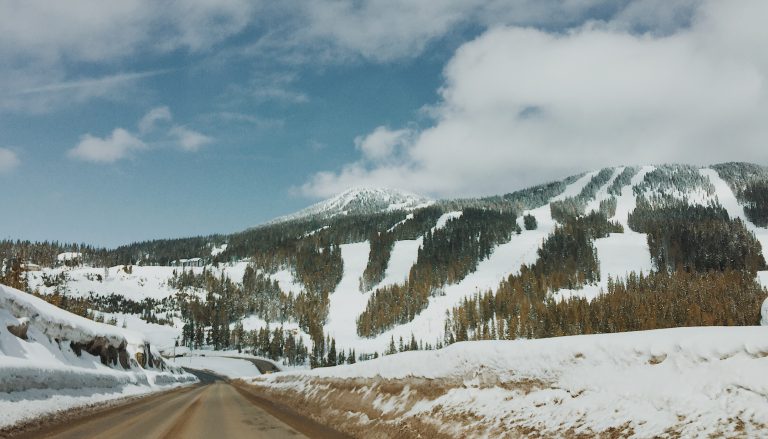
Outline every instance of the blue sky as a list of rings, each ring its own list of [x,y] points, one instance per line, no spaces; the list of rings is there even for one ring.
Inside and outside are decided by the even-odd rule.
[[[1,238],[73,241],[112,246],[138,240],[240,231],[356,185],[397,187],[436,197],[500,194],[580,170],[625,163],[751,161],[765,164],[768,68],[765,2],[547,0],[473,1],[305,1],[270,2],[193,0],[158,5],[147,0],[129,0],[116,5],[90,0],[63,3],[35,0],[0,2],[0,55],[5,61],[0,67],[0,234]]]

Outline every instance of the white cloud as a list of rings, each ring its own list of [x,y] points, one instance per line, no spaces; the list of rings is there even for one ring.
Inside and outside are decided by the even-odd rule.
[[[0,174],[6,173],[14,169],[20,164],[20,160],[15,152],[9,149],[0,147]]]
[[[126,0],[118,2],[107,2],[99,0],[75,0],[63,2],[52,2],[44,0],[0,1],[0,60],[0,110],[18,112],[43,113],[98,97],[111,96],[123,92],[147,73],[120,73],[100,78],[78,78],[77,71],[82,66],[112,66],[123,60],[135,60],[138,54],[158,55],[181,49],[196,52],[206,51],[233,35],[240,33],[253,19],[259,2],[248,0],[193,0],[181,2],[157,2],[149,0]]]
[[[337,63],[358,57],[379,62],[387,62],[419,55],[433,42],[469,29],[485,29],[502,25],[536,27],[560,30],[596,20],[611,21],[615,27],[635,30],[639,32],[668,33],[689,23],[691,12],[701,0],[468,0],[294,0],[284,4],[291,11],[280,16],[281,21],[289,24],[274,29],[249,47],[250,53],[260,52],[290,63],[304,63],[310,60]]]
[[[691,26],[662,35],[636,34],[611,25],[590,24],[563,34],[527,28],[503,27],[488,31],[478,39],[461,46],[445,69],[440,101],[434,108],[435,124],[415,135],[395,161],[378,162],[363,148],[361,159],[343,166],[339,171],[317,173],[302,188],[306,195],[325,196],[353,185],[393,186],[436,195],[463,195],[501,193],[576,171],[613,164],[673,161],[704,163],[731,160],[768,161],[768,58],[768,27],[764,26],[768,4],[760,0],[742,0],[731,2],[706,2],[691,21]]]
[[[23,57],[79,60],[96,62],[127,57],[142,49],[166,51],[182,48],[193,50],[204,50],[232,35],[239,33],[252,19],[259,3],[248,0],[197,0],[159,3],[149,0],[124,0],[117,3],[94,0],[75,0],[64,2],[52,2],[44,0],[0,2],[0,27],[3,31],[3,37],[0,41],[0,53]]]
[[[172,115],[169,108],[166,106],[161,106],[152,109],[144,115],[138,124],[139,132],[145,134],[154,130],[158,122],[170,122],[172,119]]]
[[[69,156],[76,159],[96,163],[113,163],[121,159],[129,157],[132,152],[145,149],[148,147],[143,141],[124,129],[122,128],[116,128],[109,137],[101,138],[87,134],[83,135],[78,145],[69,151]]]
[[[116,4],[99,0],[75,0],[64,2],[29,0],[0,2],[0,59],[0,110],[33,113],[44,113],[95,98],[131,98],[139,88],[134,86],[142,73],[118,73],[101,78],[79,78],[77,72],[81,66],[112,66],[144,56],[154,57],[176,51],[201,52],[234,53],[239,60],[274,67],[277,61],[316,66],[322,63],[345,63],[358,58],[379,62],[387,62],[419,55],[434,41],[459,35],[467,29],[481,29],[501,25],[537,26],[561,29],[581,24],[593,17],[612,20],[613,26],[655,32],[669,32],[689,22],[690,12],[701,0],[638,0],[617,2],[610,0],[290,0],[283,2],[268,2],[257,0],[190,0],[182,2],[155,2],[148,0],[124,0]],[[254,83],[236,87],[233,92],[257,102],[305,103],[310,99],[306,94],[283,83]],[[233,45],[245,45],[234,49],[225,43],[249,29],[258,29]],[[35,91],[21,96],[16,90]]]
[[[201,133],[182,126],[174,126],[169,132],[177,141],[182,150],[189,152],[196,152],[205,145],[210,143],[214,140],[212,138]]]
[[[372,161],[385,161],[393,158],[399,148],[410,142],[413,135],[413,131],[408,129],[392,130],[384,126],[380,126],[366,136],[358,136],[354,141],[356,146],[362,153],[365,159]]]
[[[157,136],[151,136],[157,129],[158,122],[173,122],[173,115],[167,106],[159,106],[148,111],[138,122],[139,134],[134,134],[122,128],[116,128],[109,137],[101,138],[88,134],[83,135],[78,145],[68,152],[69,157],[95,163],[111,163],[130,157],[132,153],[136,151],[150,149],[151,142],[147,138],[157,140]],[[179,148],[188,152],[196,152],[205,145],[211,143],[214,139],[204,134],[181,125],[174,125],[162,132],[166,140],[170,137]],[[163,145],[162,141],[154,145]]]

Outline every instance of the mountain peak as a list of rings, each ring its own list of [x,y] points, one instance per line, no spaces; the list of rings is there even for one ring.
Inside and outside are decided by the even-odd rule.
[[[338,216],[354,214],[367,214],[399,210],[410,210],[434,203],[429,198],[398,189],[369,187],[352,187],[335,196],[310,206],[295,213],[277,218],[267,224],[273,224],[296,220],[313,218],[328,219]]]

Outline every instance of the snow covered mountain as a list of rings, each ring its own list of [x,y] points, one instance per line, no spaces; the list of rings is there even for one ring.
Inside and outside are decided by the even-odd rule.
[[[295,213],[274,219],[266,224],[274,224],[305,219],[315,219],[324,220],[345,215],[354,215],[369,214],[399,210],[410,210],[431,205],[433,201],[425,197],[401,190],[384,188],[367,188],[363,187],[349,189],[333,197],[310,206]]]
[[[227,319],[232,330],[239,321],[247,332],[278,326],[302,338],[307,347],[313,343],[304,318],[319,315],[322,335],[334,338],[338,349],[354,350],[359,354],[380,354],[390,349],[392,340],[416,340],[435,346],[446,338],[446,315],[478,294],[498,291],[501,283],[519,274],[524,265],[530,269],[540,260],[544,246],[574,218],[599,218],[606,230],[590,237],[580,248],[595,260],[593,275],[572,274],[573,282],[561,282],[540,293],[543,300],[566,301],[572,299],[595,300],[617,280],[662,269],[661,264],[675,265],[670,249],[680,253],[680,246],[664,244],[675,236],[658,235],[665,229],[643,225],[655,215],[683,216],[695,224],[703,214],[707,223],[691,233],[709,233],[714,218],[745,237],[752,236],[761,249],[768,247],[768,229],[759,224],[765,204],[755,183],[768,181],[768,173],[763,167],[747,164],[726,164],[705,168],[680,165],[616,167],[597,170],[502,196],[463,202],[432,202],[419,196],[398,191],[374,189],[354,189],[280,220],[280,227],[265,227],[229,237],[222,261],[184,268],[198,278],[178,279],[179,268],[156,262],[113,265],[107,269],[84,262],[76,267],[61,265],[28,272],[29,289],[45,294],[62,294],[99,306],[112,307],[100,315],[153,334],[156,347],[171,347],[187,319],[209,319],[211,311],[204,307],[198,316],[184,315],[170,303],[181,293],[182,297],[231,301],[226,309],[241,309]],[[328,218],[359,213],[358,219],[340,224],[330,221],[321,230],[303,230],[301,224],[283,229],[284,222],[302,218]],[[231,285],[208,296],[215,279],[227,278],[243,289],[242,296],[226,298]],[[493,315],[485,324],[490,336],[508,328],[509,322],[498,323]],[[366,333],[360,330],[359,321],[364,313],[377,321]],[[438,280],[419,281],[421,286],[407,285],[409,279],[427,272]],[[756,259],[756,279],[768,285],[768,272]],[[116,311],[112,303],[123,297],[134,311]],[[373,220],[370,212],[391,212],[384,220]],[[250,266],[261,279],[244,280]],[[705,243],[703,238],[687,244],[691,251]],[[726,248],[734,237],[705,250]],[[483,327],[468,329],[468,337],[476,337]],[[645,203],[651,199],[669,212]],[[714,264],[708,252],[701,263]],[[210,331],[211,320],[199,321]],[[381,242],[370,241],[378,230]],[[679,263],[696,263],[694,256]],[[172,323],[157,325],[154,318]],[[431,260],[444,266],[428,267]],[[323,278],[333,273],[333,283]],[[178,254],[182,258],[202,255]],[[361,282],[371,272],[370,282]],[[509,218],[497,213],[509,211]],[[475,254],[473,248],[487,248]],[[210,256],[210,245],[203,249]],[[568,247],[557,251],[568,254]],[[451,273],[440,279],[442,271]]]

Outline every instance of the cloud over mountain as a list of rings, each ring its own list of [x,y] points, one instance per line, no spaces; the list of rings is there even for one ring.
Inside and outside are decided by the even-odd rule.
[[[668,34],[635,33],[616,23],[589,23],[564,33],[510,26],[496,27],[460,47],[446,67],[439,102],[431,108],[434,123],[418,132],[392,156],[393,149],[379,148],[375,157],[362,148],[360,158],[336,170],[317,173],[302,188],[307,195],[322,196],[337,192],[340,188],[361,185],[392,185],[435,195],[459,195],[500,193],[573,170],[610,164],[673,161],[706,163],[729,160],[766,161],[768,102],[768,34],[762,20],[768,15],[768,3],[748,0],[733,3],[707,2],[699,8],[689,25]],[[382,135],[379,129],[362,139],[374,139]]]

